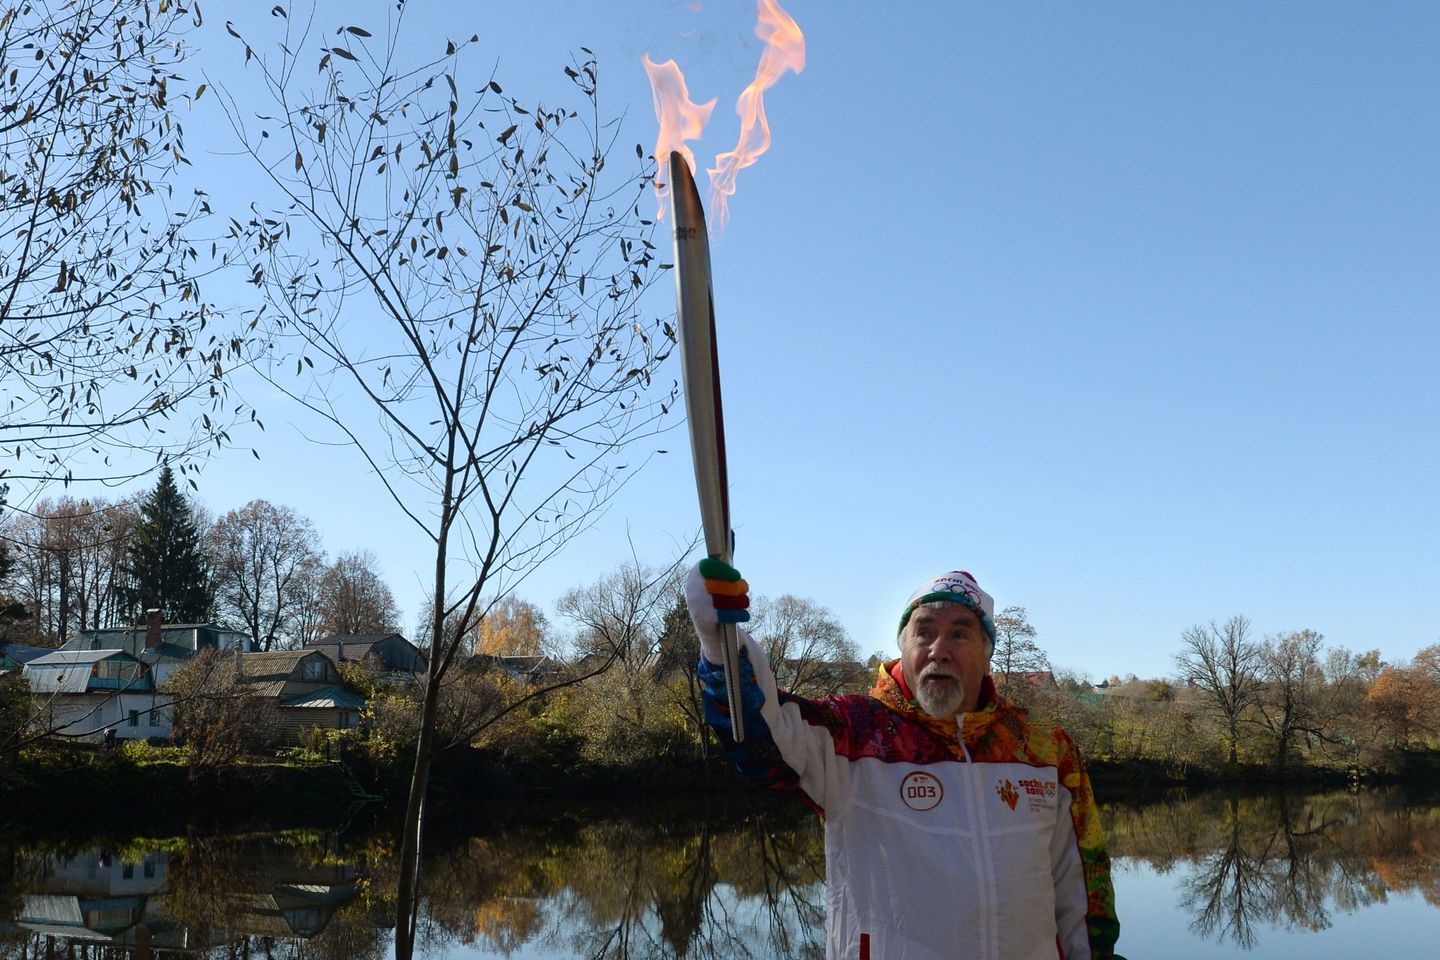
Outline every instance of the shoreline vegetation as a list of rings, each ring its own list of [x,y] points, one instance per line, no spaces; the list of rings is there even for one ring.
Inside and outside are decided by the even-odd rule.
[[[0,786],[1,820],[19,833],[165,834],[178,832],[346,826],[358,816],[382,825],[399,819],[405,800],[403,775],[370,766],[359,756],[337,761],[296,749],[284,757],[239,759],[225,766],[196,771],[177,747],[106,749],[74,744],[46,744],[27,751],[4,771]],[[451,751],[437,768],[432,797],[436,829],[446,831],[533,801],[634,799],[644,802],[749,794],[763,804],[786,799],[749,784],[720,757],[687,762],[663,758],[620,766],[557,766],[545,762],[507,763],[487,749]],[[1233,768],[1190,766],[1183,770],[1145,759],[1096,759],[1087,764],[1101,805],[1155,802],[1176,794],[1226,793],[1257,794],[1277,790],[1362,790],[1390,786],[1431,791],[1440,787],[1440,750],[1408,750],[1390,770],[1348,771],[1334,767],[1308,766],[1281,772],[1266,764],[1243,764]]]
[[[274,714],[219,659],[201,656],[166,681],[175,699],[173,737],[102,744],[38,736],[17,751],[0,752],[0,817],[23,830],[215,830],[240,828],[335,827],[360,817],[394,827],[403,821],[422,718],[421,685],[367,662],[343,662],[338,681],[363,704],[356,722],[337,727],[276,724]],[[1297,668],[1266,680],[1249,668],[1217,672],[1217,683],[1119,680],[1095,687],[1049,674],[1001,669],[998,682],[1007,698],[1062,725],[1081,747],[1100,804],[1144,802],[1180,792],[1358,788],[1439,784],[1440,644],[1400,668],[1381,664],[1377,656],[1334,651],[1320,670],[1317,639],[1295,642]],[[437,748],[426,814],[435,830],[462,829],[461,823],[533,800],[635,799],[758,793],[733,770],[703,718],[687,615],[672,602],[655,628],[657,656],[608,656],[587,672],[537,676],[540,666],[518,676],[493,658],[456,672],[442,686],[433,719]],[[825,671],[811,661],[774,654],[788,688],[810,697],[867,690],[875,667]],[[1215,648],[1254,653],[1238,627],[1217,639]],[[20,730],[26,699],[10,685],[10,727]],[[1196,634],[1196,660],[1231,662],[1214,656]]]

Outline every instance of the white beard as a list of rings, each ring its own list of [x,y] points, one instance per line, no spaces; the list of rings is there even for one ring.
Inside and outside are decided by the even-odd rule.
[[[927,714],[940,719],[946,719],[952,717],[961,711],[965,697],[963,681],[958,681],[952,684],[933,687],[924,683],[922,678],[916,691],[916,698],[922,708]]]

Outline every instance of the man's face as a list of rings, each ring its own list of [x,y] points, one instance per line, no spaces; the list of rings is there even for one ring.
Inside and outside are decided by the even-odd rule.
[[[978,704],[982,680],[989,671],[989,639],[979,617],[973,609],[959,604],[934,608],[920,607],[911,615],[901,639],[902,665],[906,679],[922,708],[930,715],[943,718],[974,710]]]

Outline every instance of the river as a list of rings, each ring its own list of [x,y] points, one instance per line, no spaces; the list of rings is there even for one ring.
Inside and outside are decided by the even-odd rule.
[[[487,816],[460,834],[435,838],[426,866],[421,948],[426,958],[822,958],[823,842],[817,820],[802,810],[754,801],[695,801],[672,804],[536,804],[504,816]],[[1120,951],[1128,957],[1194,960],[1242,955],[1269,958],[1432,957],[1440,940],[1440,798],[1390,789],[1306,795],[1173,797],[1146,804],[1111,803],[1104,808],[1122,928]],[[380,958],[390,955],[396,841],[386,830],[366,830],[355,819],[330,829],[149,839],[13,839],[0,840],[0,958]]]

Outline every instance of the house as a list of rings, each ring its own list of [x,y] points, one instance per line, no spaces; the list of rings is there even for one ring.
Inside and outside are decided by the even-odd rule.
[[[37,701],[37,728],[71,738],[102,740],[108,730],[114,730],[116,737],[128,739],[170,738],[172,730],[172,699],[157,692],[152,673],[143,662],[122,650],[58,650],[25,663],[23,675]]]
[[[784,689],[810,696],[867,692],[874,681],[873,671],[860,661],[829,661],[816,659],[786,658],[777,663],[771,663],[778,685]]]
[[[266,845],[244,859],[243,872],[223,877],[230,887],[201,915],[183,905],[185,887],[171,887],[169,870],[172,854],[161,852],[114,853],[98,848],[41,856],[25,863],[19,894],[7,915],[13,922],[0,921],[0,937],[11,938],[17,933],[31,939],[19,953],[36,957],[123,957],[188,958],[214,955],[235,956],[245,954],[249,938],[273,938],[276,944],[315,937],[323,932],[343,906],[357,898],[363,877],[354,865],[333,862],[303,863],[291,854]]]
[[[565,664],[546,656],[513,656],[486,654],[475,654],[464,662],[465,669],[481,673],[497,671],[532,685],[557,681],[570,670]]]
[[[34,659],[56,652],[56,648],[34,646],[17,643],[7,643],[0,647],[0,676],[17,675],[22,671],[24,665]]]
[[[428,661],[424,653],[398,633],[382,634],[338,634],[305,643],[306,648],[322,651],[337,665],[349,662],[367,662],[384,675],[408,680],[428,670]]]
[[[343,864],[318,864],[310,867],[295,865],[284,871],[283,882],[277,882],[267,890],[251,892],[242,891],[234,898],[237,909],[236,926],[250,936],[261,937],[310,939],[322,933],[339,908],[356,897],[359,891],[358,872],[354,866]]]
[[[147,620],[144,626],[80,631],[77,637],[59,648],[63,650],[122,650],[139,659],[150,667],[157,685],[163,685],[170,675],[205,650],[247,650],[251,647],[249,633],[212,624],[164,624],[159,610],[147,610]]]
[[[258,739],[279,744],[297,745],[305,731],[313,728],[344,729],[357,726],[366,700],[343,687],[344,682],[334,662],[320,650],[304,649],[292,651],[242,652],[216,660],[214,681],[222,685],[233,683],[257,703],[259,719]]]
[[[95,849],[75,854],[50,854],[41,858],[36,872],[30,875],[32,883],[41,883],[39,890],[20,896],[14,924],[29,934],[60,939],[61,944],[111,945],[143,921],[155,897],[165,894],[168,884],[168,854],[155,851],[122,858]]]

